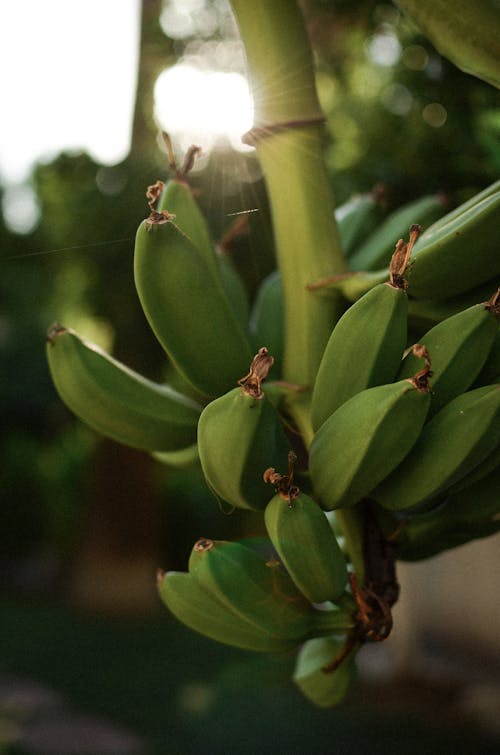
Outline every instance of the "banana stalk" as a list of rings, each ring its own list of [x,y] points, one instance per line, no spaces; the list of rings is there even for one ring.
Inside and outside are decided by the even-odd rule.
[[[346,269],[334,214],[334,203],[323,157],[322,115],[315,90],[313,62],[303,20],[295,0],[260,0],[250,3],[245,0],[232,0],[231,4],[245,48],[255,107],[254,127],[245,138],[257,146],[257,154],[265,176],[272,212],[278,260],[283,282],[286,327],[283,378],[291,383],[312,386],[322,353],[340,309],[339,299],[322,301],[306,290],[309,280],[335,275]],[[290,409],[301,429],[307,428],[307,435],[311,436],[307,413],[299,401]]]

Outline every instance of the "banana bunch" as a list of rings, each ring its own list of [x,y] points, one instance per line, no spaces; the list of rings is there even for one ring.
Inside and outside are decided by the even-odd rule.
[[[375,191],[353,197],[335,212],[351,273],[312,285],[310,297],[342,292],[346,308],[332,328],[314,382],[296,387],[282,380],[286,323],[282,279],[279,269],[263,280],[250,307],[244,286],[228,256],[233,237],[244,230],[241,220],[231,227],[217,248],[185,178],[198,150],[193,146],[180,170],[165,138],[174,177],[165,185],[161,181],[148,188],[150,216],[138,226],[133,273],[144,312],[176,373],[175,388],[147,380],[69,329],[55,324],[48,332],[47,355],[52,377],[62,399],[79,418],[104,435],[152,454],[159,462],[187,469],[199,462],[210,491],[231,507],[261,512],[267,537],[257,542],[199,539],[192,549],[187,572],[171,571],[157,575],[160,596],[173,615],[193,630],[220,642],[256,652],[287,652],[300,647],[293,679],[306,697],[319,706],[332,706],[342,699],[355,676],[355,655],[364,642],[385,640],[392,627],[391,609],[398,593],[394,559],[418,559],[499,530],[500,419],[500,260],[497,250],[500,181],[446,215],[442,196],[427,195],[397,210],[381,222],[380,196]],[[300,393],[301,416],[294,414]]]
[[[421,305],[426,310],[431,302],[452,302],[456,312],[473,303],[467,298],[468,294],[485,283],[489,292],[497,286],[500,273],[500,255],[495,251],[500,227],[500,181],[497,181],[458,207],[439,218],[423,232],[415,245],[412,256],[412,266],[408,274],[408,293],[417,303],[414,310],[417,315]],[[321,295],[330,296],[332,291],[339,292],[350,302],[354,302],[378,284],[387,280],[391,271],[387,268],[376,269],[377,250],[372,258],[368,253],[362,255],[363,270],[360,262],[355,268],[351,265],[353,273],[319,281],[312,281],[309,288]],[[393,229],[389,229],[389,236],[381,235],[376,248],[388,250],[394,242]],[[452,313],[448,309],[445,316]],[[419,222],[417,218],[410,222]]]

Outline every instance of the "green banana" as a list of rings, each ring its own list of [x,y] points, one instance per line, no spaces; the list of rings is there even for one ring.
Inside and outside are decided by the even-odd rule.
[[[442,218],[442,221],[447,223],[457,218],[466,211],[468,211],[485,199],[496,194],[500,191],[500,180],[497,180],[480,191],[476,193],[456,207],[448,212],[445,217]]]
[[[263,342],[274,356],[274,364],[271,374],[280,375],[283,361],[284,343],[284,330],[285,324],[282,283],[280,272],[275,270],[263,280],[259,287],[250,318],[250,331],[253,348],[258,349]]]
[[[440,411],[424,428],[416,444],[401,464],[372,493],[372,497],[385,508],[396,510],[412,508],[429,501],[463,478],[492,453],[500,441],[500,384],[473,389],[455,398]]]
[[[219,642],[245,649],[260,652],[277,652],[293,649],[297,643],[291,639],[279,638],[259,629],[247,621],[229,607],[218,600],[204,588],[192,574],[173,571],[158,575],[158,588],[161,599],[176,618],[193,630]]]
[[[282,428],[277,411],[261,389],[261,382],[267,375],[273,360],[264,346],[253,359],[249,374],[240,381],[240,385],[207,405],[201,415],[198,427],[198,444],[201,463],[206,480],[215,493],[230,504],[238,508],[261,510],[267,505],[270,497],[268,488],[262,478],[263,470],[272,465],[277,468],[283,468],[287,463],[289,444]]]
[[[195,245],[179,229],[168,214],[152,211],[150,217],[139,226],[136,237],[134,264],[135,283],[144,312],[155,334],[175,366],[196,389],[208,396],[218,395],[232,387],[252,357],[249,343],[228,302],[220,281]]]
[[[434,194],[421,197],[408,203],[392,212],[374,232],[366,236],[366,240],[355,251],[349,258],[349,265],[352,270],[377,270],[389,264],[394,246],[398,238],[406,235],[409,227],[413,224],[428,226],[444,214],[446,201],[442,194]]]
[[[175,223],[182,233],[190,239],[202,255],[214,274],[217,274],[216,252],[207,223],[196,201],[191,188],[187,180],[187,176],[193,165],[196,157],[202,150],[198,147],[193,145],[188,149],[182,167],[178,168],[170,138],[164,131],[163,137],[167,151],[169,164],[174,176],[164,185],[161,181],[148,189],[151,208],[158,201],[156,208],[160,213],[164,211],[174,216]],[[159,191],[155,192],[155,188],[158,184]]]
[[[430,389],[427,381],[430,365],[424,349],[416,349],[427,359],[426,368],[412,378],[363,390],[341,405],[326,421],[315,435],[311,444],[309,463],[313,486],[320,499],[322,507],[328,510],[352,506],[365,497],[401,463],[417,440],[424,423],[430,402]]]
[[[287,502],[281,494],[275,495],[265,509],[265,524],[270,538],[288,572],[301,592],[313,603],[321,603],[325,601],[335,601],[343,594],[347,581],[347,569],[345,559],[326,516],[315,501],[300,491]]]
[[[480,78],[500,89],[499,37],[500,33],[500,16],[496,0],[476,0],[472,3],[468,0],[456,0],[451,4],[445,0],[397,0],[397,4],[409,15],[427,38],[434,44],[438,51],[462,70]]]
[[[465,489],[448,496],[442,505],[427,513],[409,518],[400,526],[395,543],[397,558],[412,561],[430,557],[445,550],[459,546],[474,539],[490,536],[500,531],[500,502],[498,492],[500,488],[500,464],[488,474]]]
[[[161,212],[165,211],[172,216],[178,228],[191,240],[210,267],[215,276],[219,279],[232,309],[243,330],[247,329],[249,310],[248,298],[241,280],[224,248],[224,238],[217,249],[214,246],[208,225],[195,199],[190,185],[187,180],[187,175],[192,167],[196,156],[202,149],[192,145],[186,155],[184,164],[180,169],[177,165],[169,135],[163,133],[169,159],[169,164],[175,175],[164,185],[162,181],[149,188],[148,197],[151,201],[151,208],[158,199],[157,210]],[[235,233],[229,234],[231,241]]]
[[[408,293],[417,298],[447,299],[467,291],[500,274],[500,256],[497,252],[497,246],[500,229],[500,187],[496,192],[449,219],[445,216],[435,223],[423,233],[415,245],[411,275],[408,282]]]
[[[319,367],[313,390],[311,405],[311,419],[314,430],[318,430],[333,412],[354,395],[365,389],[392,381],[397,373],[407,341],[407,301],[404,274],[417,234],[415,229],[410,244],[400,242],[393,256],[395,267],[398,263],[399,255],[404,252],[403,262],[397,268],[397,274],[392,274],[390,282],[378,285],[350,307],[338,321],[328,341]]]
[[[382,192],[376,188],[373,191],[355,195],[335,209],[335,215],[344,254],[349,257],[357,248],[361,242],[369,236],[378,224],[381,214],[380,200]]]
[[[305,643],[298,654],[293,678],[295,683],[306,697],[317,706],[325,708],[335,706],[344,698],[356,675],[356,669],[354,661],[355,653],[350,654],[342,664],[332,673],[325,673],[324,669],[332,659],[341,653],[345,644],[346,638],[324,637],[309,640]]]
[[[482,368],[491,349],[498,330],[498,319],[500,315],[500,289],[488,301],[471,307],[439,323],[420,339],[432,355],[432,395],[428,418],[437,412],[447,403],[470,387]],[[398,379],[410,377],[418,366],[418,359],[411,351],[402,362],[398,375]]]
[[[415,246],[413,267],[408,290],[414,298],[437,300],[449,299],[471,290],[490,280],[496,281],[500,272],[500,257],[495,250],[499,231],[498,208],[500,201],[500,181],[497,181],[437,221],[424,232]],[[310,282],[308,289],[328,298],[340,293],[349,301],[354,302],[377,284],[386,281],[389,276],[389,268],[375,271],[355,272]]]
[[[498,286],[498,280],[490,280],[479,286],[451,299],[438,301],[421,299],[409,299],[408,306],[408,329],[417,334],[417,341],[432,327],[442,321],[480,302],[484,302],[491,296],[491,292]]]
[[[301,594],[273,556],[268,560],[244,543],[201,539],[193,547],[189,561],[189,572],[209,594],[253,626],[277,639],[301,641],[312,636],[345,630],[352,626],[352,619],[345,611],[334,608],[330,610],[316,610]]]
[[[190,444],[196,439],[196,430],[201,408],[195,401],[182,395],[168,386],[155,383],[143,377],[111,357],[96,345],[80,337],[76,332],[56,324],[49,329],[47,336],[47,357],[52,378],[61,398],[76,415],[98,432],[123,444],[148,451],[171,451]]]

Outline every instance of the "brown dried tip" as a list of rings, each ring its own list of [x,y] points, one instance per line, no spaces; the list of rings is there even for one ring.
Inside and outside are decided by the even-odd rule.
[[[300,487],[293,485],[294,467],[297,457],[293,451],[288,452],[288,475],[282,475],[276,471],[273,467],[266,469],[263,475],[264,482],[272,484],[275,488],[275,492],[282,498],[287,501],[290,508],[292,507],[292,500],[298,497],[300,493]]]
[[[485,304],[485,308],[489,310],[494,316],[500,317],[500,286],[489,300]]]
[[[57,336],[67,332],[67,328],[63,327],[63,326],[56,322],[49,327],[47,331],[46,339],[49,343],[53,344]]]
[[[432,376],[431,363],[429,352],[425,346],[417,343],[412,348],[413,353],[417,358],[421,358],[425,360],[425,365],[423,369],[418,372],[411,378],[409,380],[416,389],[422,392],[430,392],[431,388],[429,384],[429,380]]]
[[[398,241],[389,266],[390,278],[389,284],[396,288],[406,290],[407,286],[407,282],[404,276],[409,266],[411,253],[418,237],[422,230],[421,225],[415,224],[410,227],[410,234],[409,241],[405,242],[402,238]]]
[[[244,393],[256,399],[261,399],[264,395],[261,388],[261,384],[266,378],[274,362],[274,357],[270,356],[267,347],[261,347],[253,359],[249,370],[249,374],[237,381]]]
[[[153,226],[162,225],[169,222],[175,218],[175,214],[169,213],[167,210],[159,212],[155,210],[152,210],[148,218],[144,221],[148,227],[147,230],[151,230]]]
[[[200,538],[195,544],[193,549],[197,552],[203,552],[209,550],[213,548],[215,544],[213,540],[206,538]]]
[[[187,151],[181,168],[179,169],[175,156],[171,139],[168,133],[162,131],[162,137],[166,148],[169,166],[174,173],[177,180],[183,181],[194,166],[195,159],[197,155],[201,154],[202,150],[200,146],[191,145]]]
[[[164,187],[164,182],[158,179],[155,184],[151,185],[147,188],[146,195],[147,200],[148,198],[148,204],[151,210],[154,211],[156,205],[163,191]]]

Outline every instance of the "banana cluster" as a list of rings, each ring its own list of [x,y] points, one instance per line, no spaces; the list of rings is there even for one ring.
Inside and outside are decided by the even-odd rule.
[[[198,402],[171,387],[145,379],[69,329],[56,324],[48,332],[47,355],[54,383],[67,407],[95,430],[120,442],[146,451],[162,462],[179,467],[200,463],[209,489],[228,506],[261,512],[267,536],[257,541],[228,542],[202,538],[194,544],[187,572],[158,573],[159,594],[171,613],[190,628],[220,642],[256,652],[288,652],[300,646],[293,681],[318,706],[333,706],[344,696],[355,675],[355,654],[364,641],[385,639],[392,626],[391,607],[398,595],[393,568],[394,557],[413,561],[500,529],[500,335],[500,258],[496,247],[499,229],[500,181],[446,215],[443,196],[424,196],[383,219],[379,191],[356,196],[337,209],[336,217],[351,273],[332,280],[312,282],[310,296],[345,295],[345,312],[332,328],[313,386],[291,386],[281,381],[286,326],[281,277],[277,270],[262,282],[250,309],[244,286],[229,261],[218,253],[185,177],[197,151],[191,150],[181,171],[176,168],[167,142],[176,177],[148,188],[150,214],[137,231],[134,268],[137,291],[148,322],[190,395],[195,388]],[[298,395],[306,408],[311,437],[301,439],[287,410]],[[342,521],[360,522],[358,542],[344,535]]]

